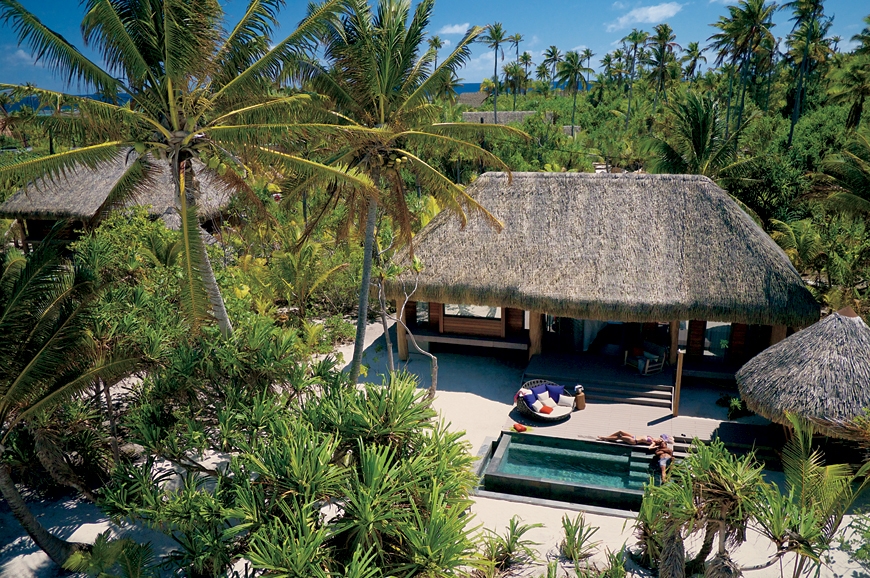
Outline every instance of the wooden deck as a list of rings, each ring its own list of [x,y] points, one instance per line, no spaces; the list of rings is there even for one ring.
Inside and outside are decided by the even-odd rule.
[[[439,343],[453,345],[520,350],[527,351],[529,347],[528,337],[524,336],[515,337],[511,336],[503,337],[477,336],[446,333],[441,333],[419,326],[412,327],[414,337],[418,343]]]

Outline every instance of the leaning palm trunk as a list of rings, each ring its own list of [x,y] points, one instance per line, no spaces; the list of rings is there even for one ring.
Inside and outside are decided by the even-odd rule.
[[[34,515],[30,512],[12,480],[9,465],[0,463],[0,493],[6,501],[15,518],[27,532],[37,546],[45,552],[53,562],[62,566],[74,552],[84,549],[86,545],[63,540],[52,534],[41,525]],[[0,447],[0,456],[4,448]]]
[[[96,503],[96,497],[66,461],[55,434],[46,428],[39,428],[34,433],[36,457],[55,483],[76,489],[90,502]]]
[[[364,254],[361,287],[359,297],[357,327],[350,373],[351,383],[355,384],[359,378],[363,354],[367,322],[367,317],[373,257],[372,253],[374,244],[375,228],[377,217],[377,201],[371,197],[368,206],[364,245]],[[378,179],[372,179],[377,183]]]
[[[730,558],[728,554],[723,552],[718,554],[711,560],[707,566],[704,574],[705,578],[737,578],[742,576],[742,571]]]

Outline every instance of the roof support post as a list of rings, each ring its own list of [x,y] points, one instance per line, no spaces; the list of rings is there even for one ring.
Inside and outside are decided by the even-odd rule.
[[[774,345],[785,339],[787,335],[787,326],[783,325],[772,325],[771,331],[770,346]]]
[[[679,414],[679,408],[681,389],[682,373],[683,369],[684,357],[685,355],[683,351],[679,351],[677,363],[676,375],[672,403],[672,415],[676,418]]]
[[[405,310],[402,306],[403,304],[400,300],[396,300],[396,309],[399,322],[395,323],[396,331],[396,337],[399,359],[403,361],[407,361],[409,357],[407,337],[404,324],[406,320]]]
[[[536,354],[541,353],[542,346],[543,328],[542,312],[531,311],[529,317],[529,337],[530,341],[529,352],[529,358]]]
[[[673,365],[677,362],[678,348],[679,333],[680,321],[671,321],[669,325],[670,340],[669,359],[669,364]]]

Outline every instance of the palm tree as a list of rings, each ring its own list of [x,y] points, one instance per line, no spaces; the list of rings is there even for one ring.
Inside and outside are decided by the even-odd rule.
[[[700,71],[698,63],[702,61],[706,64],[707,60],[699,46],[699,42],[690,42],[682,59],[682,62],[689,64],[685,67],[685,75],[688,80],[692,81]]]
[[[870,56],[856,56],[850,60],[845,67],[833,70],[831,75],[832,85],[829,90],[829,94],[832,103],[851,103],[846,123],[846,130],[857,128],[861,120],[864,103],[870,95]]]
[[[572,92],[573,98],[571,124],[571,137],[574,138],[574,129],[577,94],[581,86],[585,89],[587,86],[587,82],[583,74],[592,70],[582,65],[581,55],[574,51],[570,51],[566,53],[564,61],[559,64],[558,71],[556,79],[560,84],[564,84],[566,88]]]
[[[519,63],[523,68],[525,75],[526,82],[530,77],[530,68],[535,64],[532,60],[532,55],[526,51],[521,54],[519,58]],[[525,86],[524,88],[524,94],[525,92]]]
[[[638,58],[638,49],[646,42],[649,37],[648,33],[634,28],[623,40],[629,47],[625,57],[631,62],[628,67],[629,85],[628,110],[626,116],[625,127],[627,129],[631,114],[631,109],[633,94],[634,77]]]
[[[854,137],[840,154],[828,158],[822,165],[822,172],[829,177],[840,190],[831,194],[828,201],[839,208],[866,213],[870,213],[870,134],[865,130],[854,133]]]
[[[437,56],[438,52],[444,45],[443,40],[437,35],[430,38],[428,42],[430,49],[434,51],[434,58],[433,69],[438,69],[438,63]]]
[[[516,111],[516,100],[517,94],[524,83],[524,72],[521,66],[516,62],[507,63],[503,68],[503,72],[505,80],[505,84],[510,87],[510,89],[513,94],[513,110]]]
[[[671,27],[667,23],[654,26],[655,34],[647,40],[646,45],[652,48],[650,57],[644,60],[653,66],[651,77],[656,81],[656,95],[654,103],[654,111],[655,109],[659,94],[663,94],[666,103],[667,99],[666,85],[668,78],[667,68],[669,63],[674,59],[674,53],[675,49],[681,49],[680,45],[675,42],[675,35]]]
[[[494,69],[493,80],[495,84],[495,89],[493,94],[494,112],[494,123],[498,123],[497,111],[498,83],[498,56],[501,49],[502,59],[505,57],[501,47],[507,40],[506,33],[501,23],[497,22],[487,26],[485,35],[481,36],[480,41],[484,43],[490,48],[494,49]]]
[[[535,71],[535,75],[536,79],[542,82],[550,82],[552,79],[551,70],[547,63],[541,63],[536,67]]]
[[[421,47],[434,5],[434,0],[422,0],[411,13],[409,0],[380,0],[375,9],[365,0],[348,0],[348,16],[341,20],[330,20],[323,33],[326,68],[314,65],[312,86],[332,99],[343,123],[342,128],[353,133],[351,139],[331,139],[321,144],[334,162],[366,175],[379,188],[377,193],[364,190],[334,191],[323,206],[338,202],[344,193],[349,223],[365,215],[364,255],[356,339],[350,375],[354,382],[358,378],[362,359],[378,207],[391,218],[402,242],[409,242],[411,237],[411,216],[405,200],[406,189],[403,174],[410,173],[423,189],[464,221],[468,212],[479,213],[495,227],[501,227],[497,220],[440,171],[412,152],[421,148],[447,147],[461,159],[507,170],[507,166],[495,156],[465,138],[485,136],[526,135],[515,129],[497,125],[438,122],[440,110],[428,104],[428,98],[470,58],[470,46],[486,31],[479,27],[471,28],[448,57],[429,75],[427,71],[431,52],[421,53]],[[296,190],[305,190],[309,184],[302,180]],[[355,74],[338,74],[339,71],[355,71]]]
[[[519,50],[519,45],[524,39],[523,35],[519,33],[516,33],[507,37],[509,44],[515,48],[516,56],[515,62],[519,62],[520,55]]]
[[[552,45],[543,53],[544,59],[543,63],[550,68],[550,78],[554,83],[553,89],[555,88],[556,76],[556,67],[563,59],[563,55],[555,45]]]
[[[56,245],[49,241],[41,244],[28,258],[11,251],[0,257],[0,334],[6,336],[0,343],[0,398],[0,457],[4,451],[10,433],[29,419],[64,402],[87,388],[94,387],[100,379],[110,380],[132,369],[134,361],[126,359],[109,359],[102,357],[89,332],[93,300],[96,291],[95,278],[91,272],[61,259]],[[30,512],[12,480],[9,466],[0,461],[0,491],[15,517],[37,545],[58,565],[62,565],[81,545],[65,541],[49,533]]]
[[[746,162],[737,160],[734,144],[745,126],[739,127],[728,136],[725,136],[725,122],[718,102],[708,95],[703,97],[689,91],[684,102],[675,102],[669,107],[674,116],[670,142],[660,138],[651,138],[648,144],[653,155],[650,165],[650,173],[695,174],[704,175],[714,180],[724,177],[731,170]]]
[[[769,43],[773,41],[773,35],[771,31],[774,25],[772,19],[777,7],[775,3],[768,4],[763,0],[740,0],[736,6],[729,7],[733,18],[735,18],[734,28],[736,47],[737,51],[742,54],[740,73],[740,103],[738,107],[737,125],[741,125],[745,102],[750,64],[750,60],[755,56],[760,56],[760,49],[763,43]],[[757,65],[752,68],[757,71]]]
[[[28,44],[45,65],[69,80],[75,80],[106,98],[77,97],[34,88],[30,91],[44,101],[61,98],[75,108],[78,114],[52,117],[44,122],[55,134],[86,135],[95,144],[0,168],[0,178],[27,183],[39,177],[54,178],[78,167],[96,168],[134,148],[138,154],[127,166],[121,187],[112,193],[111,203],[116,206],[140,187],[150,186],[157,163],[168,163],[181,220],[184,276],[182,310],[194,329],[214,317],[225,337],[233,332],[206,250],[196,212],[198,189],[196,169],[224,182],[230,189],[252,195],[243,178],[243,155],[291,173],[317,175],[322,182],[343,183],[353,186],[371,186],[366,179],[256,144],[275,141],[295,132],[293,120],[311,99],[307,95],[267,96],[267,90],[280,70],[291,69],[317,37],[322,20],[340,9],[340,0],[313,6],[298,28],[281,41],[271,37],[281,3],[252,0],[244,17],[235,26],[225,27],[219,0],[132,0],[122,3],[105,0],[89,0],[82,27],[85,43],[96,46],[108,67],[102,69],[14,0],[0,0],[0,18],[15,30],[20,44]],[[127,105],[117,104],[118,94],[130,97]],[[195,165],[194,159],[205,159],[205,164]]]
[[[794,0],[783,5],[783,8],[790,8],[793,12],[792,19],[795,23],[789,38],[791,53],[798,70],[794,101],[791,118],[791,122],[787,146],[792,144],[794,128],[801,113],[802,105],[802,97],[809,67],[809,58],[811,47],[814,41],[818,42],[827,30],[824,26],[824,11],[823,0]]]
[[[589,75],[593,72],[591,68],[591,60],[595,55],[590,48],[584,48],[581,56],[581,60],[586,60],[586,66],[589,71],[587,74],[586,79],[587,87],[589,82]]]
[[[866,55],[870,54],[870,14],[862,19],[866,26],[862,30],[862,31],[852,37],[851,40],[859,44],[855,49],[855,54]]]

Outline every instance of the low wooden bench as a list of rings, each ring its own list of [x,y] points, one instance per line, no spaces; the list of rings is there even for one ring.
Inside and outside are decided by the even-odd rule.
[[[412,332],[418,344],[429,343],[441,343],[455,345],[462,345],[503,349],[520,350],[527,351],[529,348],[528,340],[524,338],[500,338],[453,334],[441,334],[418,328],[414,328]]]

